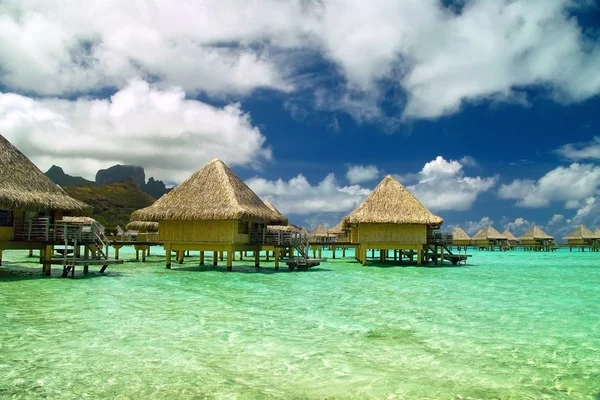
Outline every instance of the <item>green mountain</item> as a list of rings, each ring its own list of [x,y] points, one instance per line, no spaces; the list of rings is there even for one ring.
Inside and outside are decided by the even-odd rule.
[[[63,169],[59,166],[53,165],[45,174],[54,182],[62,187],[69,186],[91,186],[95,185],[95,182],[87,180],[85,178],[77,176],[71,176],[65,173]]]
[[[133,180],[129,179],[122,182],[103,185],[87,186],[67,186],[63,188],[69,195],[94,207],[92,217],[102,224],[108,229],[114,229],[118,225],[124,228],[127,223],[132,212],[138,209],[146,207],[154,203],[155,199],[146,194]]]

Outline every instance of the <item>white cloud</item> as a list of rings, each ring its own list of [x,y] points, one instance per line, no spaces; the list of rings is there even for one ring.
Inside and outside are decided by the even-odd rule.
[[[275,1],[266,0],[259,3],[240,1],[224,1],[213,4],[193,1],[142,0],[130,1],[110,0],[92,3],[78,1],[38,0],[9,0],[0,5],[0,68],[4,73],[1,81],[12,89],[43,94],[58,94],[83,92],[108,87],[121,87],[130,79],[137,77],[152,77],[165,86],[180,86],[189,91],[202,91],[215,95],[227,93],[244,94],[262,86],[289,91],[293,86],[284,79],[273,54],[263,46],[250,46],[266,38],[284,40],[294,23],[293,13],[297,11],[296,5],[280,5]]]
[[[566,158],[570,160],[576,161],[585,160],[600,160],[600,136],[595,136],[592,140],[586,143],[568,144],[564,145],[557,150],[557,153]]]
[[[270,149],[265,147],[265,139],[258,128],[252,126],[249,115],[242,110],[239,104],[230,104],[222,108],[217,108],[199,101],[185,99],[185,93],[179,88],[159,90],[142,81],[134,81],[107,100],[80,99],[76,101],[54,99],[33,99],[14,94],[0,92],[0,132],[44,170],[54,163],[92,179],[99,168],[104,168],[118,163],[135,164],[145,167],[148,175],[159,179],[180,182],[211,159],[217,156],[232,165],[249,165],[271,157]]]
[[[460,159],[460,163],[464,166],[471,167],[475,167],[479,165],[475,159],[471,156],[466,155],[468,156],[464,156]]]
[[[564,215],[560,214],[554,214],[552,218],[548,221],[547,226],[550,227],[559,224],[563,223],[563,222],[565,219]]]
[[[466,233],[472,236],[478,232],[479,230],[484,229],[491,225],[495,222],[487,216],[486,216],[477,221],[467,221],[463,224],[461,226]]]
[[[489,190],[496,184],[498,177],[496,176],[484,178],[480,177],[472,177],[464,176],[461,163],[453,160],[448,161],[439,155],[436,159],[426,163],[421,171],[418,175],[418,183],[407,187],[418,199],[431,209],[436,211],[447,210],[456,210],[460,211],[470,209],[480,194]]]
[[[511,233],[517,237],[524,233],[532,227],[533,223],[521,217],[514,219],[514,221],[510,222],[505,225],[505,229],[508,229]]]
[[[280,179],[273,181],[258,177],[253,178],[246,181],[249,187],[260,197],[264,199],[270,199],[275,206],[284,214],[299,214],[303,215],[321,212],[328,212],[348,213],[370,194],[371,190],[357,185],[347,186],[340,186],[332,172],[316,185],[311,185],[305,177],[301,174],[287,181]]]
[[[569,167],[558,167],[546,174],[537,181],[531,180],[516,180],[509,184],[501,185],[498,193],[501,198],[517,200],[517,206],[534,208],[549,206],[551,202],[564,202],[566,208],[580,208],[586,199],[598,195],[600,188],[600,165],[572,163]]]
[[[294,90],[304,78],[297,73],[305,65],[324,58],[334,65],[317,72],[310,91],[318,108],[343,109],[359,120],[381,119],[384,114],[380,105],[391,86],[402,92],[394,117],[433,118],[457,112],[463,104],[482,100],[524,102],[526,96],[518,90],[532,85],[544,89],[557,100],[567,102],[584,100],[600,93],[600,46],[591,40],[567,11],[582,4],[572,0],[516,1],[469,1],[459,14],[444,8],[439,0],[401,1],[325,0],[321,1],[227,0],[212,2],[153,0],[87,2],[50,0],[5,0],[0,7],[0,68],[3,72],[1,82],[13,90],[46,94],[79,93],[106,87],[122,87],[133,77],[151,78],[160,85],[181,87],[190,92],[200,91],[217,96],[246,94],[263,87],[284,91]],[[342,78],[336,85],[320,85],[333,71]]]
[[[379,178],[379,171],[377,167],[373,165],[366,166],[358,165],[350,165],[346,174],[346,177],[351,184],[355,184],[370,181]]]

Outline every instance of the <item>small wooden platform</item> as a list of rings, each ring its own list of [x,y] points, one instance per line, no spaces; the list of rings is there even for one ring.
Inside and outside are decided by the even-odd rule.
[[[472,255],[458,254],[449,254],[445,253],[443,259],[449,261],[453,264],[451,265],[456,265],[461,262],[466,262],[469,257],[472,257]],[[442,260],[441,259],[440,254],[434,253],[433,254],[429,254],[429,258],[433,261],[437,263],[438,259]]]
[[[326,259],[309,259],[298,258],[294,259],[280,260],[287,264],[289,269],[292,270],[296,269],[301,270],[307,270],[312,267],[320,265],[320,263],[326,261]]]

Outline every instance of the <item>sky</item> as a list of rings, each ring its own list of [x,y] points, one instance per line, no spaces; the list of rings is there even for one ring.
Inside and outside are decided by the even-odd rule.
[[[593,0],[444,0],[212,0],[145,0],[88,2],[79,0],[5,0],[0,3],[0,132],[44,170],[56,163],[69,174],[93,179],[97,170],[117,164],[141,165],[152,177],[176,185],[215,157],[222,159],[263,199],[268,199],[294,223],[312,228],[321,223],[333,227],[368,195],[383,177],[391,173],[434,213],[444,218],[444,230],[460,226],[471,234],[491,224],[500,231],[508,228],[517,236],[536,223],[559,239],[579,224],[600,228],[600,6]]]

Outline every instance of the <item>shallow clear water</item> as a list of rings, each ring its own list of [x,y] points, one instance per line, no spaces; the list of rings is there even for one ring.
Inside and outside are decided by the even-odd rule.
[[[72,280],[41,278],[40,266],[24,252],[4,252],[5,267],[0,267],[0,398],[208,398],[247,399],[278,398],[295,399],[378,398],[401,399],[589,399],[600,398],[600,253],[578,253],[476,252],[467,267],[436,268],[360,266],[351,259],[332,260],[306,272],[273,271],[272,261],[257,271],[247,262],[235,262],[234,272],[226,273],[223,267],[197,267],[197,255],[167,271],[162,256],[151,256],[148,263],[129,262],[109,268],[105,276],[95,273]],[[123,259],[133,259],[132,250],[122,249]]]

